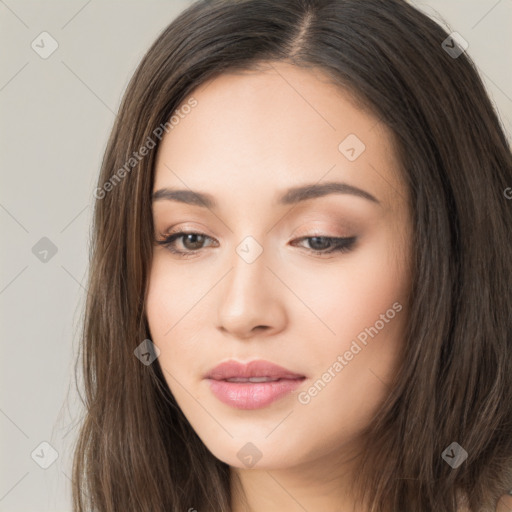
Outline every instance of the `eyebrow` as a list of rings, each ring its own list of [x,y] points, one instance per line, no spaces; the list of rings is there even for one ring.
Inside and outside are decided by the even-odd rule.
[[[294,187],[287,190],[280,197],[277,204],[282,205],[289,205],[312,199],[322,197],[332,194],[348,194],[363,198],[380,205],[379,200],[371,194],[357,187],[341,182],[327,182],[320,184],[312,184]],[[214,209],[218,206],[216,201],[212,195],[205,193],[189,190],[179,190],[167,188],[163,188],[156,191],[152,194],[152,201],[167,200]]]

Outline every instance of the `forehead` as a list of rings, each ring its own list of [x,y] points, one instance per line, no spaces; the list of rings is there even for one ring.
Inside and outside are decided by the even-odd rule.
[[[318,70],[307,70],[283,63],[272,63],[257,70],[222,74],[196,88],[183,104],[192,97],[198,102],[196,107],[179,116],[179,122],[164,137],[158,151],[154,189],[172,186],[186,186],[227,194],[230,190],[267,193],[271,190],[287,188],[291,185],[325,180],[341,180],[368,190],[385,203],[391,201],[396,193],[406,196],[398,172],[399,165],[394,152],[392,133],[374,116],[358,108],[352,96],[338,86],[330,82],[327,76]],[[231,185],[229,189],[218,187],[227,183]]]

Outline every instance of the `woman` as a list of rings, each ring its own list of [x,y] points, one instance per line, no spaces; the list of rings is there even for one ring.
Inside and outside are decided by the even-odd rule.
[[[87,412],[74,458],[74,510],[204,511],[347,510],[362,512],[491,511],[512,508],[506,494],[512,487],[512,263],[510,242],[512,167],[510,147],[477,72],[460,41],[403,0],[222,0],[196,2],[169,25],[143,58],[126,92],[106,150],[97,190],[88,302],[82,340]]]

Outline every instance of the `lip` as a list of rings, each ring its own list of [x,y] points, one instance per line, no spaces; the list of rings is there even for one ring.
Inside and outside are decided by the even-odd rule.
[[[237,409],[256,409],[265,407],[295,390],[304,381],[306,377],[270,362],[262,360],[255,360],[248,363],[242,363],[231,360],[220,364],[214,368],[204,377],[209,383],[211,391],[220,401]],[[265,382],[248,382],[249,378],[267,378],[273,380]],[[226,379],[246,379],[245,382],[231,382]]]

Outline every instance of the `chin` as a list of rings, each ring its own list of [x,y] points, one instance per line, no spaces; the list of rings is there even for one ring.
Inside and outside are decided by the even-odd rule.
[[[283,446],[283,439],[278,436],[271,440],[265,438],[264,434],[259,437],[247,436],[240,438],[236,437],[232,439],[227,439],[221,443],[217,441],[212,443],[203,441],[209,450],[216,458],[232,467],[242,469],[253,469],[272,470],[283,469],[300,463],[302,453],[297,452],[299,447],[304,448],[303,444],[298,440],[290,446]]]

